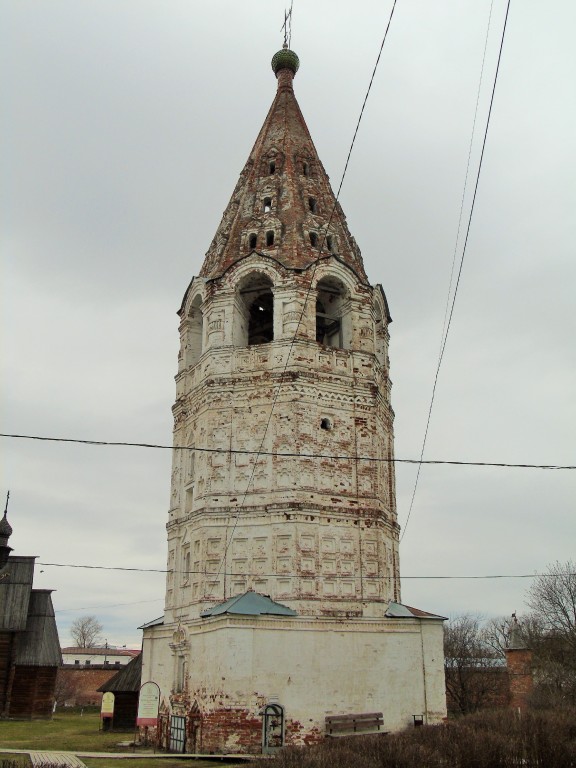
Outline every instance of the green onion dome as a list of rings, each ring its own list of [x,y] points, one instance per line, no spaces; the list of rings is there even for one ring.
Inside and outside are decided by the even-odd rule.
[[[272,68],[275,74],[282,69],[290,69],[295,75],[297,71],[300,63],[297,54],[288,48],[284,48],[277,52],[273,57],[271,63]]]

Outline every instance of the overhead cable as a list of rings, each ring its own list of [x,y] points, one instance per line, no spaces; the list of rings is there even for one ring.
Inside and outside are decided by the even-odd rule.
[[[408,459],[347,454],[336,455],[321,453],[287,452],[227,448],[212,448],[196,446],[176,446],[161,444],[120,441],[104,441],[31,435],[0,433],[0,437],[51,442],[66,443],[95,446],[130,447],[176,451],[189,451],[236,455],[269,456],[283,458],[326,459],[337,461],[363,461],[375,463],[461,466],[503,468],[540,469],[549,470],[576,470],[576,465],[522,463],[428,459]]]
[[[510,5],[510,0],[508,0],[501,38],[499,51],[484,134],[474,189],[463,247],[449,315],[436,369],[421,451],[419,459],[423,459],[428,434],[439,374],[445,351],[448,337],[452,321],[455,304],[462,273],[463,266],[466,253],[478,189],[492,111],[493,103],[500,65]],[[400,541],[402,541],[406,533],[413,507],[423,462],[421,461],[418,467],[408,513]]]

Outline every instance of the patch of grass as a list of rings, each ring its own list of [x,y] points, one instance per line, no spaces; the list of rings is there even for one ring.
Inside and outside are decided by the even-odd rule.
[[[5,720],[0,721],[0,743],[4,749],[28,749],[35,750],[129,752],[129,748],[117,746],[119,742],[128,740],[132,736],[120,731],[107,732],[99,731],[100,720],[98,712],[59,711],[55,714],[52,720],[17,721]]]

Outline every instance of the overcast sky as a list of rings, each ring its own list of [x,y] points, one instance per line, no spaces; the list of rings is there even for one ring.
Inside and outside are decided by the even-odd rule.
[[[1,432],[84,439],[170,444],[178,343],[176,311],[191,277],[196,275],[276,90],[269,59],[282,44],[283,1],[277,0],[6,0],[0,5],[2,336]],[[425,453],[427,459],[549,464],[575,464],[575,165],[576,109],[574,99],[576,6],[572,0],[512,0],[477,202]],[[393,318],[390,353],[397,458],[419,457],[438,356],[491,0],[399,0],[340,197],[350,227],[360,246],[371,283],[383,284]],[[401,552],[404,603],[445,615],[471,611],[490,616],[523,611],[528,579],[428,580],[407,577],[532,574],[574,556],[576,536],[574,471],[424,466]],[[165,525],[170,493],[170,451],[118,447],[92,447],[1,438],[2,492],[11,491],[9,517],[15,554],[35,554],[44,563],[164,569],[166,559]],[[292,45],[302,60],[294,88],[323,163],[336,188],[391,8],[391,1],[295,0]],[[35,585],[53,589],[62,643],[69,643],[68,626],[79,614],[97,615],[111,644],[139,644],[138,625],[163,613],[164,574],[37,566]],[[471,161],[470,186],[476,173],[505,11],[505,0],[494,0]],[[399,523],[405,526],[416,470],[401,464],[397,469]]]

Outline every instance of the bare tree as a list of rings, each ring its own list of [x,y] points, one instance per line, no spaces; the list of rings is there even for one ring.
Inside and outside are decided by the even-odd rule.
[[[499,656],[504,657],[506,649],[510,646],[511,630],[515,613],[512,617],[501,616],[488,619],[481,630],[485,643]],[[520,634],[520,638],[527,648],[536,649],[540,642],[543,632],[542,621],[535,615],[520,615],[516,627]]]
[[[76,704],[76,700],[82,689],[80,682],[77,677],[73,674],[76,670],[67,670],[60,668],[57,673],[56,683],[54,692],[55,706],[72,706]]]
[[[539,576],[534,579],[528,593],[527,603],[530,607],[542,620],[547,630],[564,638],[568,645],[576,652],[576,563],[572,561],[561,563],[557,561],[548,567],[548,573]]]
[[[548,572],[535,578],[528,592],[527,603],[534,612],[534,620],[539,622],[541,631],[533,640],[537,702],[545,706],[563,706],[576,704],[576,564],[573,560],[562,564],[558,561],[548,567]]]
[[[101,633],[103,629],[103,625],[99,622],[95,616],[85,616],[75,619],[70,628],[70,633],[77,647],[85,648],[92,647],[98,643],[101,638]]]
[[[501,696],[506,680],[502,672],[502,659],[488,643],[479,616],[463,615],[452,618],[445,628],[444,642],[446,686],[449,708],[457,710],[463,714],[477,711],[483,707],[494,705]]]

